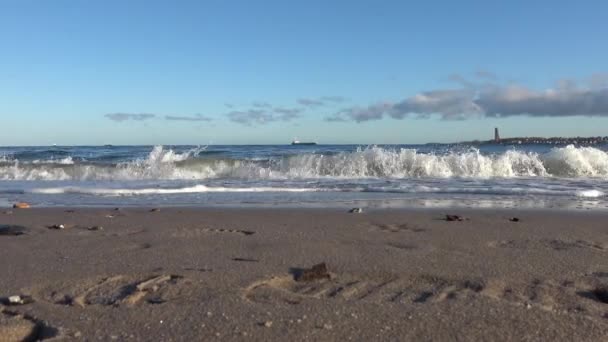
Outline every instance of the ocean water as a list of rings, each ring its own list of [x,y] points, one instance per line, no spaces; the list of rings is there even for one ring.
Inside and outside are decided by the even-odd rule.
[[[8,206],[16,201],[26,201],[38,206],[125,206],[130,205],[243,206],[346,206],[357,205],[379,207],[451,207],[455,206],[500,208],[525,207],[596,209],[608,209],[608,146],[496,145],[469,146],[432,144],[428,145],[331,145],[297,146],[284,145],[236,146],[106,146],[0,147],[0,206]]]

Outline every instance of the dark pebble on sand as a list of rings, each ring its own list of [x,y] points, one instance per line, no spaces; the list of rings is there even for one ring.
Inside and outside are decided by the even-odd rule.
[[[520,220],[520,219],[516,217],[511,217],[513,218],[509,218],[509,221],[514,222],[519,222]]]
[[[608,304],[608,286],[600,286],[591,291],[593,295],[597,298],[597,300],[603,303]]]
[[[459,215],[446,215],[445,218],[446,221],[463,221],[464,219],[465,218]]]
[[[317,264],[307,269],[299,269],[294,272],[294,277],[296,281],[301,282],[306,282],[323,279],[329,279],[330,277],[326,263],[322,262],[324,263]]]
[[[240,258],[239,257],[231,259],[234,261],[245,262],[258,262],[260,261],[256,259],[244,258]]]

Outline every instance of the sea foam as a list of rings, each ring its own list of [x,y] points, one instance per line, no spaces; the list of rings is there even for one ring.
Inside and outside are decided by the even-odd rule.
[[[206,148],[197,148],[181,153],[156,145],[146,158],[111,164],[95,163],[71,159],[23,161],[4,157],[0,161],[0,180],[68,180],[72,181],[119,180],[186,180],[225,179],[271,180],[342,178],[349,179],[383,178],[394,179],[423,178],[464,178],[481,179],[530,177],[591,178],[608,179],[608,154],[598,148],[569,146],[550,149],[549,153],[539,154],[535,152],[512,150],[495,154],[483,154],[477,149],[457,150],[440,153],[422,153],[416,149],[375,147],[361,148],[354,151],[334,154],[306,153],[263,159],[247,159],[199,157]]]

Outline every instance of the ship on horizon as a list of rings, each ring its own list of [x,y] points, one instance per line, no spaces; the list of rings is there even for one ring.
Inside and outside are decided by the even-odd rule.
[[[317,145],[317,143],[315,142],[306,142],[300,141],[296,139],[294,139],[291,144],[292,145]]]

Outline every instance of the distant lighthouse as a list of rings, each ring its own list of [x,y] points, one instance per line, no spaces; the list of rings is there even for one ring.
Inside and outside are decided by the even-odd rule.
[[[494,141],[498,143],[499,141],[500,143],[500,137],[498,128],[496,127],[494,131]]]

